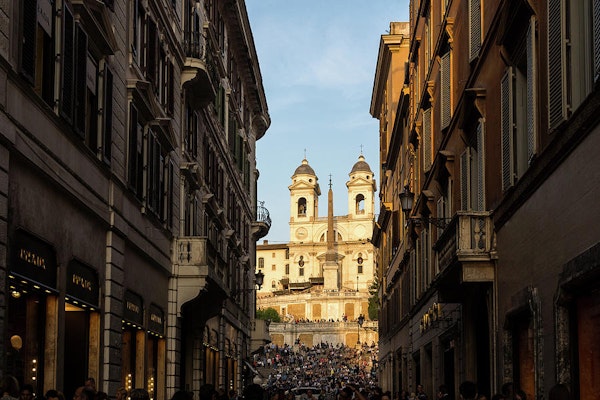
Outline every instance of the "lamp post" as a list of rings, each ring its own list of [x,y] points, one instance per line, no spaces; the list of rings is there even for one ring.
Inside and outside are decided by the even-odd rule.
[[[256,290],[260,290],[264,282],[264,274],[260,269],[259,271],[255,273],[255,276],[254,283],[257,287],[256,289],[253,287],[245,289],[237,289],[232,291],[232,296],[235,297],[240,293],[250,292]]]
[[[357,320],[357,333],[358,335],[357,344],[360,344],[360,329],[362,326],[364,322],[364,318],[363,314],[360,314]]]

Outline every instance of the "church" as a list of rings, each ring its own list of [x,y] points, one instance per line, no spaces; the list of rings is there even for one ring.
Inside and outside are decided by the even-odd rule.
[[[305,158],[291,177],[290,194],[290,242],[283,244],[269,244],[267,240],[257,246],[257,258],[256,269],[264,274],[264,284],[257,292],[257,309],[274,308],[282,318],[280,323],[270,322],[269,331],[272,342],[279,345],[300,343],[310,346],[321,343],[353,345],[377,343],[377,322],[369,318],[369,289],[374,283],[376,270],[373,246],[370,241],[374,222],[374,198],[376,183],[370,167],[361,154],[349,173],[347,184],[348,215],[334,216],[332,184],[330,180],[327,197],[327,217],[319,217],[319,198],[321,191],[317,175]]]

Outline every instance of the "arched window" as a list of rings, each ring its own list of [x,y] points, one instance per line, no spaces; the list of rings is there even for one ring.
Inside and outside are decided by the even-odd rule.
[[[305,198],[300,198],[298,201],[298,216],[306,216],[307,204],[307,202]]]
[[[276,281],[274,280],[272,280],[271,287],[272,289],[276,289]]]
[[[363,261],[362,253],[358,253],[357,262],[357,272],[358,274],[362,274],[363,272]]]
[[[365,210],[364,211],[365,203],[365,198],[363,194],[358,194],[355,199],[356,214],[364,214]]]
[[[303,256],[300,256],[298,264],[299,266],[299,276],[304,276],[304,261]]]

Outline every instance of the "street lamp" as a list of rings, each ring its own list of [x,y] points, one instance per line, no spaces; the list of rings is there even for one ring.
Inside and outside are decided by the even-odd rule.
[[[255,273],[254,283],[257,287],[257,290],[260,290],[264,282],[264,274],[260,269],[259,271]],[[252,287],[253,288],[243,289],[237,289],[232,292],[233,297],[235,297],[240,293],[244,293],[254,291],[252,290],[256,290]]]
[[[358,326],[357,324],[357,329],[358,337],[357,344],[360,344],[360,328],[361,328],[363,324],[365,319],[363,315],[364,314],[360,314],[357,320]]]
[[[414,203],[415,194],[411,192],[409,186],[405,184],[403,192],[402,191],[399,195],[402,210],[405,214],[407,216],[408,220],[412,220],[418,223],[432,224],[437,227],[441,229],[445,229],[448,224],[448,218],[431,218],[428,216],[411,216],[409,215],[412,210]]]

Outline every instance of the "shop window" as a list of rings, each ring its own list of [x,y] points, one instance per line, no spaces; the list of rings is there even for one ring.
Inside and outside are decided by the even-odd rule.
[[[5,374],[14,376],[18,381],[20,386],[26,383],[33,384],[36,393],[42,393],[43,389],[44,365],[44,345],[47,336],[45,331],[47,308],[47,294],[36,290],[31,286],[20,286],[20,281],[10,281],[11,294],[8,298],[7,328],[8,343],[6,354],[6,365]],[[58,318],[54,313],[49,313],[48,318]]]

